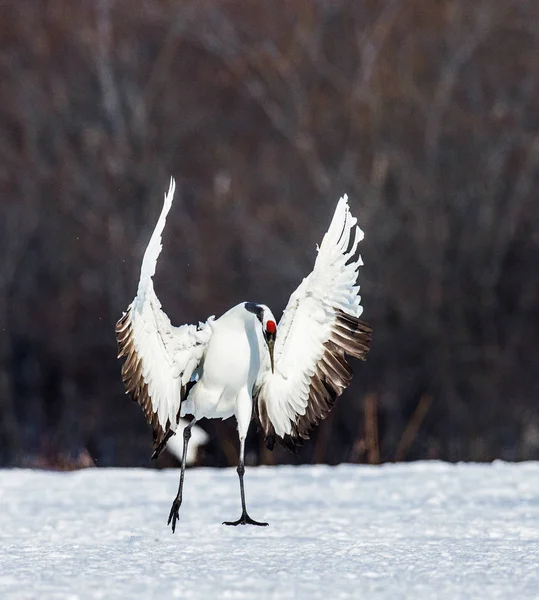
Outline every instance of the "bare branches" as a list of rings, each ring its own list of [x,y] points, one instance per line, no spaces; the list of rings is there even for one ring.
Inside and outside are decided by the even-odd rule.
[[[133,295],[139,262],[169,175],[177,177],[179,192],[156,282],[160,297],[175,322],[197,321],[247,298],[262,300],[279,309],[311,266],[316,246],[336,198],[347,191],[366,233],[361,284],[368,318],[376,326],[373,351],[349,395],[337,403],[331,420],[301,459],[379,461],[433,456],[455,459],[517,455],[514,447],[526,448],[530,459],[539,445],[527,438],[539,427],[536,398],[539,285],[537,277],[539,223],[536,196],[539,163],[538,110],[539,73],[538,4],[531,0],[424,2],[324,0],[313,2],[195,2],[104,0],[92,4],[60,0],[4,2],[0,56],[0,181],[2,209],[0,248],[0,395],[3,457],[55,440],[53,451],[94,447],[101,465],[145,461],[144,425],[122,396],[111,326]],[[224,465],[232,456],[225,423],[211,463]],[[293,460],[279,454],[271,461]]]

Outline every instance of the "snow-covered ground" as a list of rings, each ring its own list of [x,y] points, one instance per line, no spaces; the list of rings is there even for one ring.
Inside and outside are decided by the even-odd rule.
[[[317,467],[248,468],[246,475],[248,509],[254,518],[271,522],[268,528],[222,526],[221,521],[238,518],[240,510],[237,476],[234,470],[197,469],[188,471],[180,523],[174,536],[165,524],[177,484],[178,471],[94,469],[70,473],[0,470],[0,599],[134,598],[279,598],[369,599],[374,598],[539,598],[539,463],[452,466],[439,463],[418,463],[409,465]]]

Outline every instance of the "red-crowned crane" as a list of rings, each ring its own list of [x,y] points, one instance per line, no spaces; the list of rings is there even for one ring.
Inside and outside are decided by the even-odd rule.
[[[253,302],[241,302],[216,319],[212,316],[204,323],[174,327],[163,310],[153,288],[153,278],[162,245],[161,238],[174,195],[175,184],[172,178],[162,211],[143,258],[137,295],[115,327],[120,357],[127,357],[121,369],[126,391],[141,405],[154,434],[154,458],[158,455],[175,432],[181,416],[192,415],[193,419],[184,430],[183,453],[179,486],[168,519],[174,533],[181,506],[187,449],[192,426],[199,419],[236,417],[240,446],[238,473],[241,493],[242,513],[239,519],[225,525],[268,525],[251,518],[247,513],[244,488],[244,452],[246,436],[254,411],[270,450],[277,441],[291,450],[308,438],[310,430],[326,416],[337,398],[350,383],[352,374],[345,355],[364,360],[369,350],[372,328],[358,318],[362,312],[357,281],[359,267],[363,264],[357,249],[363,235],[350,211],[346,194],[338,201],[331,224],[320,245],[313,270],[292,294],[278,326],[272,312],[266,305]]]

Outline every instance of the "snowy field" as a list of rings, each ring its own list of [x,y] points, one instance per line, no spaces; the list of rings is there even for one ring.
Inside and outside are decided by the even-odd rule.
[[[539,463],[450,466],[442,463],[417,463],[408,465],[317,467],[248,468],[246,474],[247,505],[252,517],[270,522],[267,528],[221,526],[222,521],[240,517],[238,480],[234,470],[188,470],[179,527],[173,536],[165,523],[177,485],[178,471],[93,469],[71,473],[0,470],[0,599],[166,598],[310,598],[427,598],[539,598]]]

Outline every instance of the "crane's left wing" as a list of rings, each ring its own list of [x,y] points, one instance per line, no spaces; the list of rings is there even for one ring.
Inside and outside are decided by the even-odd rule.
[[[350,383],[352,374],[346,359],[348,355],[364,360],[370,347],[372,328],[358,318],[362,314],[357,277],[359,268],[363,263],[358,251],[358,244],[363,238],[363,233],[351,215],[346,194],[338,203],[330,226],[322,241],[313,270],[292,295],[278,325],[275,346],[275,374],[267,365],[262,369],[255,386],[256,409],[259,422],[265,434],[267,446],[271,449],[276,437],[282,445],[292,450],[309,438],[310,430],[325,417],[337,398]]]
[[[181,403],[185,398],[194,379],[211,335],[211,316],[207,322],[194,325],[173,326],[163,310],[154,290],[153,283],[157,260],[162,248],[161,238],[174,195],[175,185],[173,178],[165,198],[162,211],[143,258],[139,283],[136,297],[116,325],[116,334],[119,352],[118,357],[126,357],[122,370],[122,377],[126,390],[141,407],[148,422],[153,427],[154,443],[153,459],[162,451],[168,440],[176,431],[180,418]]]

